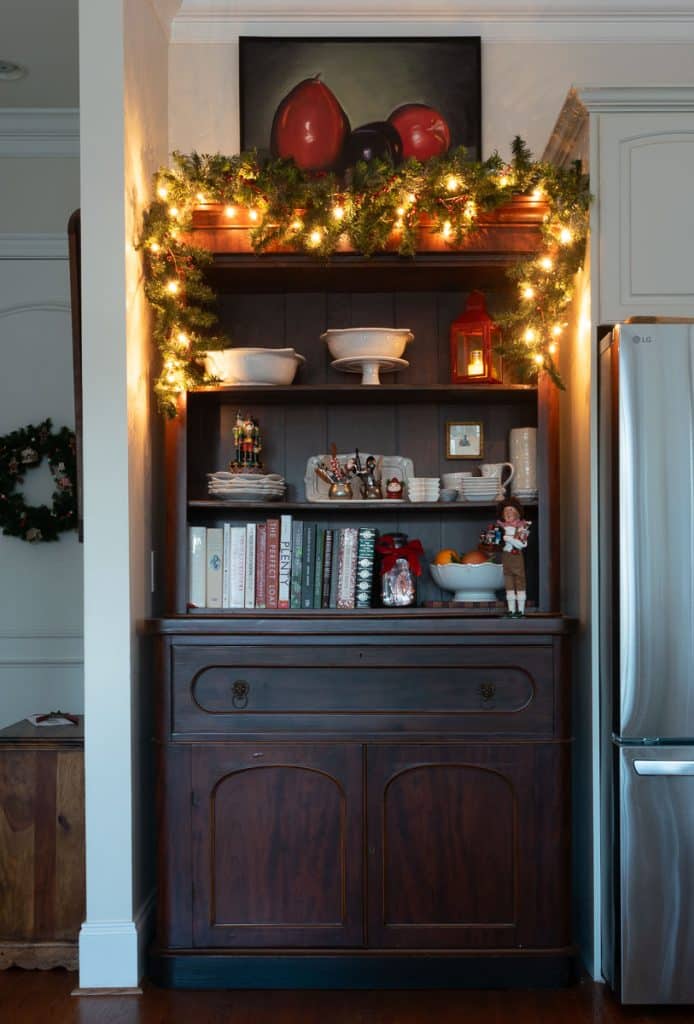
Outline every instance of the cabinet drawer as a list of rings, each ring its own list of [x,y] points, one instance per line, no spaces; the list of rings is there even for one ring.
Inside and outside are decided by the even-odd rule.
[[[549,645],[508,646],[478,645],[427,646],[410,644],[354,646],[226,645],[205,647],[179,644],[172,647],[172,727],[174,732],[243,733],[293,730],[435,732],[551,734],[554,726],[553,648]]]

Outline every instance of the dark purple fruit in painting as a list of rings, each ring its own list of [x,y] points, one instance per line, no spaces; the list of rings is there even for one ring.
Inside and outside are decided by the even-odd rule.
[[[323,171],[333,169],[339,161],[345,139],[351,129],[345,113],[332,91],[317,77],[299,82],[280,102],[274,116],[271,133],[271,147],[274,157],[293,158],[298,166],[305,170]]]
[[[401,161],[403,150],[402,141],[396,129],[389,122],[371,122],[354,129],[346,142],[343,157],[343,165],[352,167],[357,161],[362,160],[367,162],[374,158],[389,160],[395,165]]]

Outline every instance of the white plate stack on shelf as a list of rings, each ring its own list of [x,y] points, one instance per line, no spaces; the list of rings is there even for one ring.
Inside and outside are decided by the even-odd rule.
[[[267,474],[233,473],[229,471],[220,471],[208,474],[208,489],[210,497],[230,502],[236,501],[247,502],[262,502],[279,501],[284,497],[286,490],[286,483],[283,477],[277,474]]]
[[[464,476],[460,481],[458,500],[463,502],[485,504],[495,503],[499,494],[499,478],[493,477]]]
[[[417,503],[433,503],[439,501],[440,485],[440,481],[438,477],[431,478],[419,477],[412,477],[408,480],[407,487],[407,491],[410,502]]]
[[[514,468],[514,473],[512,493],[521,503],[535,503],[538,496],[536,462],[536,449],[537,429],[533,427],[523,427],[510,430],[509,435],[509,456]]]

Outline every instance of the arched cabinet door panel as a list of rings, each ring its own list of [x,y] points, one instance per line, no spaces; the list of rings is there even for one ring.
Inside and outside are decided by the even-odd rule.
[[[336,743],[329,748],[306,745],[229,745],[196,749],[193,754],[193,943],[198,947],[283,947],[360,945],[363,941],[361,898],[362,870],[361,787],[361,746]]]
[[[368,843],[369,883],[369,941],[372,946],[411,948],[516,948],[522,946],[559,946],[568,941],[568,926],[564,895],[566,858],[564,819],[560,790],[553,785],[562,748],[549,745],[493,744],[389,745],[368,747],[367,790],[369,794]],[[541,905],[547,897],[552,905],[551,914]],[[540,777],[544,780],[541,795],[535,784]]]

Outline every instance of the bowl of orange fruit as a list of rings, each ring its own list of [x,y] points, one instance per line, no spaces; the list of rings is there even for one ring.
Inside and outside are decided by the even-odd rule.
[[[452,592],[452,600],[459,602],[490,602],[496,600],[496,592],[503,589],[503,570],[501,565],[490,560],[489,556],[477,549],[461,554],[452,549],[443,549],[437,553],[430,567],[431,576],[435,583],[443,590]]]

